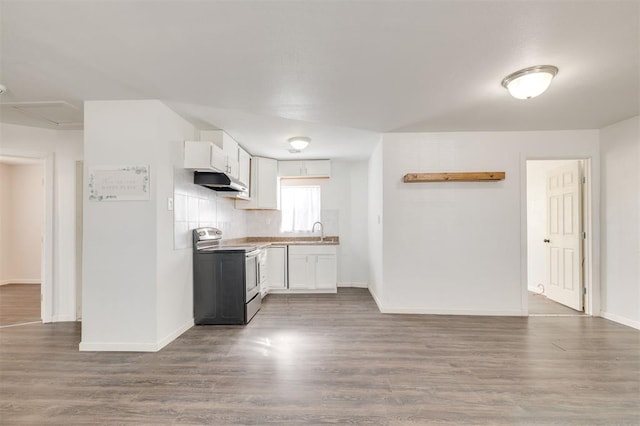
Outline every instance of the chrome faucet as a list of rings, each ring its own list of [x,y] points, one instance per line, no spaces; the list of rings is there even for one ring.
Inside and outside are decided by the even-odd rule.
[[[321,242],[324,241],[324,235],[323,224],[320,222],[318,221],[313,224],[311,232],[315,232],[316,225],[320,225],[321,238],[320,240]]]

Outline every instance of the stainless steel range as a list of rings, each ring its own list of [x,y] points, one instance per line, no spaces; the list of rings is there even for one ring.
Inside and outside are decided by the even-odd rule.
[[[262,250],[255,246],[249,245],[229,245],[221,244],[222,232],[215,228],[198,228],[193,230],[194,300],[194,316],[195,324],[204,325],[245,324],[249,322],[261,307],[259,259]]]

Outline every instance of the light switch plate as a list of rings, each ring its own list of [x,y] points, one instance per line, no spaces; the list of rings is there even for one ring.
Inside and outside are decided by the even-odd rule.
[[[167,200],[167,208],[169,211],[173,211],[174,209],[174,201],[173,197],[168,197]]]

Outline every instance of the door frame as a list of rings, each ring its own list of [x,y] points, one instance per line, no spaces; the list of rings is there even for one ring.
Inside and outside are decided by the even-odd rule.
[[[76,307],[75,312],[75,317],[76,321],[81,321],[82,317],[82,288],[83,248],[83,216],[84,160],[76,160],[75,165],[75,254],[75,278],[76,284],[75,289],[76,293],[75,300]]]
[[[600,177],[592,157],[574,156],[547,157],[525,156],[521,158],[521,271],[522,316],[529,316],[528,294],[527,211],[527,161],[552,160],[583,160],[583,171],[586,181],[583,188],[583,231],[587,233],[583,244],[583,252],[585,261],[583,271],[583,282],[586,293],[584,301],[584,310],[587,315],[600,316],[601,297],[600,293],[599,252],[600,224],[599,217],[599,195]]]
[[[28,151],[0,149],[0,156],[29,158],[42,161],[43,166],[44,218],[43,217],[41,260],[41,318],[43,323],[50,323],[53,319],[53,251],[54,213],[54,153],[50,152]]]

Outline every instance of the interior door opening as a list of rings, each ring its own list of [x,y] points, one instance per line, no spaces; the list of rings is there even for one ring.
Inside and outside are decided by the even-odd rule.
[[[590,222],[590,161],[586,159],[564,159],[560,160],[526,160],[527,262],[527,307],[529,315],[569,316],[591,314],[589,301],[591,284],[590,269],[591,262],[587,229]]]
[[[0,156],[0,257],[0,327],[9,327],[43,321],[44,315],[44,293],[49,283],[45,279],[46,268],[44,255],[46,224],[45,163],[42,159],[22,157]]]

